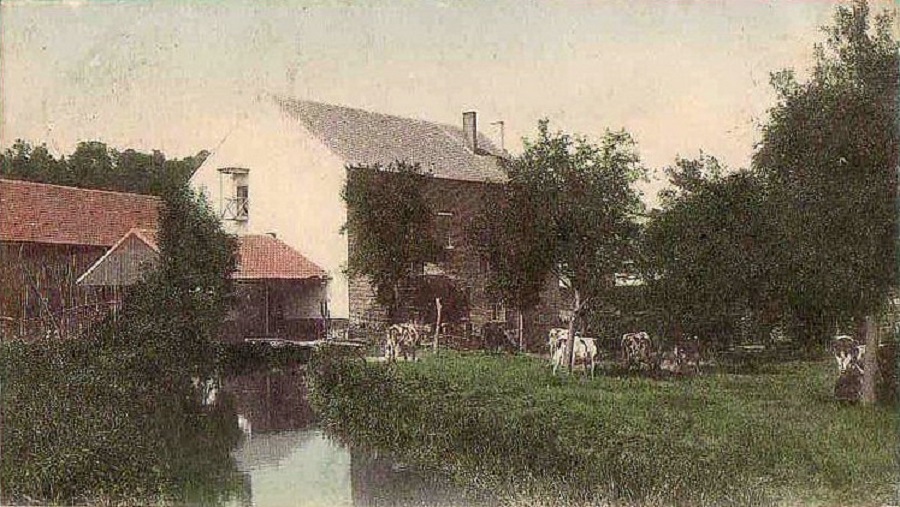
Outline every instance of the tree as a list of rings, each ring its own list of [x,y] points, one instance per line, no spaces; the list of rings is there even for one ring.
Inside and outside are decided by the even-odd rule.
[[[63,156],[57,158],[50,153],[45,145],[33,146],[24,140],[18,140],[0,156],[0,177],[86,188],[121,191],[162,196],[166,189],[186,184],[193,173],[210,153],[204,150],[195,155],[179,159],[167,159],[159,150],[147,155],[132,149],[121,151],[109,148],[105,143],[95,141],[79,143],[75,151],[67,158]]]
[[[856,0],[851,7],[838,7],[824,44],[816,45],[816,61],[808,81],[799,83],[789,70],[773,75],[773,84],[780,97],[763,129],[763,138],[752,162],[765,176],[773,189],[772,204],[778,211],[780,236],[785,239],[785,268],[780,275],[786,287],[786,301],[806,342],[814,344],[834,331],[835,323],[852,321],[864,331],[867,317],[875,313],[896,281],[897,185],[898,152],[900,145],[897,120],[900,71],[896,42],[891,35],[891,17],[885,13],[875,17],[873,26],[865,0]]]
[[[898,81],[897,44],[891,39],[889,17],[877,16],[875,31],[870,35],[868,7],[859,0],[851,9],[839,7],[826,44],[816,47],[817,60],[810,81],[800,84],[787,71],[775,76],[773,83],[779,94],[779,103],[770,111],[770,120],[763,130],[763,140],[753,162],[771,182],[783,236],[790,239],[789,276],[795,281],[789,287],[789,302],[802,317],[859,318],[877,307],[894,279],[895,208],[898,135],[896,120]],[[825,271],[816,267],[829,266]]]
[[[524,153],[512,161],[508,168],[510,203],[519,208],[513,216],[528,217],[537,238],[534,252],[526,252],[522,259],[530,259],[539,252],[548,258],[543,264],[523,269],[535,280],[544,281],[548,273],[535,268],[546,269],[563,283],[572,295],[572,316],[569,322],[569,336],[574,336],[577,320],[589,304],[598,307],[613,287],[615,273],[621,271],[633,254],[639,229],[634,217],[642,210],[642,203],[632,184],[644,174],[631,137],[624,131],[607,131],[598,147],[582,137],[574,137],[561,132],[551,133],[547,119],[538,124],[538,135],[535,141],[526,140]],[[567,340],[567,347],[570,369],[574,360],[574,340]]]
[[[539,203],[530,203],[531,195],[521,179],[512,179],[490,197],[490,205],[484,207],[474,219],[470,233],[473,237],[473,243],[480,256],[489,263],[490,268],[487,288],[489,292],[498,297],[507,305],[516,309],[518,317],[518,336],[520,349],[523,345],[523,313],[535,307],[540,302],[540,293],[545,286],[552,267],[552,257],[545,254],[552,246],[552,230],[542,227],[542,221],[533,219],[534,211]]]
[[[385,167],[377,165],[373,167],[355,166],[348,167],[348,177],[340,194],[347,207],[347,221],[341,230],[349,236],[350,248],[346,273],[350,276],[366,276],[374,286],[377,301],[388,310],[388,319],[393,322],[400,319],[401,286],[416,273],[416,267],[439,259],[443,251],[433,233],[434,213],[423,192],[429,177],[423,174],[418,165],[398,162]]]
[[[20,139],[0,155],[0,177],[19,179],[48,183],[70,184],[66,170],[64,160],[58,160],[50,153],[45,145],[34,146]]]
[[[642,245],[642,270],[646,279],[649,298],[654,307],[661,309],[669,328],[714,339],[732,335],[721,331],[734,331],[740,318],[751,314],[769,325],[779,318],[772,303],[774,287],[769,284],[773,262],[778,250],[778,243],[770,232],[770,217],[766,212],[766,189],[756,174],[746,170],[724,175],[726,171],[714,157],[702,154],[698,159],[677,159],[675,165],[666,170],[673,188],[660,192],[662,209],[653,214],[645,230]]]
[[[168,189],[164,194],[158,237],[160,255],[157,267],[140,283],[130,289],[125,298],[123,315],[114,325],[114,337],[141,350],[145,357],[154,357],[155,361],[142,368],[143,373],[157,379],[163,379],[168,387],[185,385],[191,377],[210,378],[217,365],[219,329],[229,308],[233,291],[232,274],[237,266],[237,239],[223,231],[217,218],[204,201],[184,185]]]

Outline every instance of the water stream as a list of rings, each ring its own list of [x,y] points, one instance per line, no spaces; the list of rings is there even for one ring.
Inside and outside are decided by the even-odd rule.
[[[232,453],[243,484],[242,491],[226,505],[270,507],[357,506],[431,506],[470,505],[463,489],[438,474],[425,473],[371,452],[345,446],[328,437],[316,424],[314,415],[307,402],[303,374],[299,370],[281,373],[260,373],[227,379],[224,390],[231,399],[237,412],[249,422],[244,438]]]

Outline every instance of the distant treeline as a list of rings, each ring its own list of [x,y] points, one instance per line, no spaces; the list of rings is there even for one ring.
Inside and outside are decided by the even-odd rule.
[[[143,153],[133,149],[117,150],[97,141],[80,142],[72,154],[55,157],[44,144],[36,146],[24,140],[18,140],[0,155],[0,178],[5,178],[86,188],[120,191],[160,196],[167,187],[183,185],[209,154],[205,149],[195,155],[179,159],[167,159],[163,153],[155,150],[151,153]]]

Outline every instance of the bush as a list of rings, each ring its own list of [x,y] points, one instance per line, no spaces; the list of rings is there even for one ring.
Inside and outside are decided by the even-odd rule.
[[[234,414],[226,405],[210,410],[201,406],[200,394],[192,385],[192,378],[208,378],[217,368],[219,348],[214,339],[225,311],[234,262],[234,240],[220,232],[216,218],[184,188],[167,195],[161,221],[159,268],[127,292],[122,313],[91,328],[87,335],[71,340],[44,339],[33,342],[7,341],[0,346],[0,414],[3,431],[0,435],[0,480],[4,503],[87,503],[102,502],[146,503],[222,494],[205,491],[232,491],[239,486],[230,450],[239,437]]]

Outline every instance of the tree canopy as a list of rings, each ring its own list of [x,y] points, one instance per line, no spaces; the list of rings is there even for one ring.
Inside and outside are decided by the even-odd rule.
[[[518,291],[544,283],[550,274],[564,283],[573,298],[570,332],[574,332],[575,323],[588,303],[598,308],[614,285],[614,274],[622,271],[633,257],[639,229],[636,219],[643,206],[637,192],[632,186],[644,173],[632,138],[624,131],[607,131],[598,146],[583,137],[550,131],[548,120],[539,121],[537,139],[525,141],[525,153],[509,162],[507,192],[509,211],[504,212],[514,220],[523,220],[518,229],[513,222],[507,224],[501,246],[512,245],[516,256],[509,259],[519,264],[505,268]],[[570,358],[572,340],[568,341]]]
[[[660,311],[669,332],[699,334],[711,339],[715,334],[734,334],[736,321],[751,315],[757,321],[777,321],[777,315],[772,315],[770,287],[768,283],[775,258],[773,254],[780,247],[770,229],[771,217],[767,212],[765,188],[757,175],[745,170],[728,174],[715,157],[702,155],[696,159],[678,159],[675,165],[666,170],[673,188],[661,193],[662,209],[654,213],[644,232],[641,269],[647,282],[647,292],[652,306]]]
[[[185,184],[210,153],[204,150],[195,155],[181,159],[167,159],[163,153],[156,151],[149,154],[132,149],[116,150],[99,141],[87,141],[79,143],[74,152],[67,156],[54,156],[44,144],[35,146],[26,141],[18,140],[0,155],[0,177],[86,188],[120,191],[161,196],[167,188]]]
[[[891,35],[891,19],[886,13],[871,18],[866,1],[858,0],[849,7],[838,7],[832,26],[825,28],[826,42],[816,46],[816,62],[807,81],[799,83],[790,70],[775,74],[772,81],[779,97],[762,132],[762,140],[753,158],[753,166],[762,175],[771,191],[770,205],[775,212],[778,234],[784,241],[777,280],[784,286],[784,303],[800,328],[819,337],[835,331],[833,325],[876,312],[890,287],[896,284],[897,195],[896,188],[900,138],[897,121],[900,72],[896,42]]]

